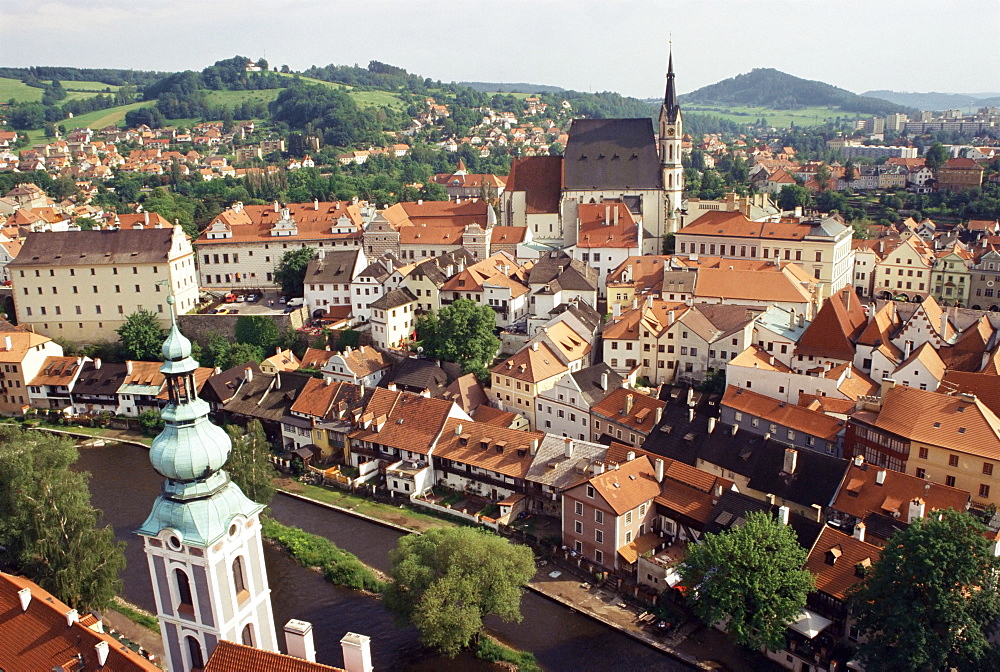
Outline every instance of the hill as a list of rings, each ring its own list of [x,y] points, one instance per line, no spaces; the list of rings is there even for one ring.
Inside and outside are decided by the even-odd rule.
[[[728,103],[736,105],[768,107],[778,109],[793,109],[822,106],[834,107],[846,112],[853,112],[865,114],[885,114],[893,112],[917,112],[902,105],[878,98],[864,97],[826,83],[803,79],[769,68],[752,71],[699,89],[681,97],[681,102]]]
[[[485,82],[458,82],[458,86],[464,86],[483,93],[492,93],[496,92],[505,93],[542,94],[555,94],[564,90],[563,88],[554,86],[523,83],[511,83],[507,82],[503,83]]]
[[[901,105],[929,111],[939,111],[951,109],[965,109],[971,106],[975,108],[1000,104],[1000,93],[992,92],[981,93],[901,92],[886,90],[867,91],[860,95],[880,98]]]

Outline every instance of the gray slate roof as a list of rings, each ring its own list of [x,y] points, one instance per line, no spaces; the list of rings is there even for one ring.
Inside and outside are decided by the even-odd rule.
[[[572,123],[564,156],[564,188],[568,190],[634,189],[660,189],[662,183],[660,162],[651,118],[635,119],[575,119]]]
[[[529,285],[551,285],[553,293],[561,289],[581,291],[596,291],[598,286],[598,275],[596,270],[562,252],[557,251],[541,257],[530,270],[528,280]],[[535,290],[544,293],[546,289]]]
[[[121,265],[157,263],[166,263],[171,248],[173,228],[156,229],[136,229],[102,230],[29,233],[19,254],[8,266],[38,266]]]
[[[391,291],[370,304],[371,309],[387,310],[407,304],[416,301],[416,297],[407,289],[403,288],[399,288]]]
[[[315,259],[308,264],[304,278],[305,283],[340,283],[349,284],[353,278],[353,273],[360,250],[350,250],[325,251],[323,259]]]

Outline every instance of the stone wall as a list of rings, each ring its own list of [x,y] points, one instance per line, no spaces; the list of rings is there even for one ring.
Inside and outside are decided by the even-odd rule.
[[[186,314],[178,316],[178,324],[182,332],[190,339],[203,345],[207,343],[208,336],[214,332],[219,334],[231,340],[235,340],[235,325],[241,314]],[[268,315],[277,325],[282,330],[288,327],[297,329],[303,326],[308,317],[306,309],[303,307],[287,313],[277,313]]]

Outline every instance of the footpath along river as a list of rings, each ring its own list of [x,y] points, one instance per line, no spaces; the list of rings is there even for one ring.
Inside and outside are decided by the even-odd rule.
[[[429,658],[419,644],[415,628],[398,628],[377,599],[327,583],[317,574],[300,567],[281,552],[265,545],[265,555],[277,630],[290,618],[306,619],[315,627],[318,662],[338,666],[342,664],[339,640],[346,631],[353,631],[370,636],[376,670],[487,670],[476,660]],[[627,671],[632,670],[682,671],[691,668],[618,632],[528,591],[522,600],[523,621],[516,625],[488,618],[488,631],[515,648],[531,651],[545,670]],[[118,538],[127,543],[123,598],[155,613],[146,560],[140,539],[132,532],[145,520],[162,481],[149,464],[148,451],[134,446],[113,444],[103,447],[81,448],[77,468],[91,472],[90,488],[93,504],[104,512],[103,522],[112,525]],[[276,520],[324,536],[377,569],[388,570],[388,553],[402,533],[375,523],[280,495],[275,497],[269,510]]]

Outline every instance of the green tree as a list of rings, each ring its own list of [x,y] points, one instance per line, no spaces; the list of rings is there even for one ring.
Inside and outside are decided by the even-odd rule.
[[[315,250],[307,247],[285,252],[275,267],[274,278],[280,285],[284,294],[293,297],[301,297],[304,293],[304,279],[307,265],[315,258]]]
[[[281,336],[281,331],[273,319],[265,315],[245,315],[238,318],[235,327],[235,337],[237,343],[255,346],[266,352],[271,350]]]
[[[949,154],[947,149],[940,143],[934,143],[926,152],[924,156],[926,165],[930,168],[935,171],[949,159]]]
[[[232,448],[225,469],[231,478],[250,499],[260,504],[268,505],[273,497],[275,490],[273,482],[276,472],[268,458],[271,453],[271,446],[259,420],[252,420],[245,428],[234,425],[227,426],[226,430],[232,441]]]
[[[821,163],[816,172],[816,178],[818,185],[819,191],[825,191],[831,178],[831,171],[829,167],[826,163]]]
[[[688,547],[688,556],[682,567],[683,584],[688,588],[689,603],[697,616],[709,625],[728,619],[727,633],[735,642],[753,649],[765,645],[774,651],[784,646],[786,626],[795,620],[806,602],[807,595],[814,587],[812,574],[802,568],[806,560],[806,551],[800,546],[792,529],[763,511],[748,514],[744,526],[719,534],[706,534],[702,543]]]
[[[161,327],[157,316],[149,310],[143,309],[128,316],[125,323],[116,330],[122,345],[130,359],[145,361],[155,361],[161,359],[161,351],[165,336],[165,330]]]
[[[781,189],[778,195],[778,203],[782,210],[791,211],[798,207],[804,207],[808,205],[811,199],[811,194],[807,188],[797,185],[785,185]]]
[[[164,424],[159,410],[150,408],[143,411],[139,414],[138,419],[139,424],[142,429],[144,435],[148,437],[155,437],[162,431]]]
[[[433,311],[418,319],[416,328],[420,345],[428,355],[440,359],[461,364],[463,373],[473,372],[481,378],[488,375],[487,369],[499,350],[500,342],[495,333],[495,312],[488,306],[466,299],[460,299],[444,307],[436,315]]]
[[[396,548],[390,554],[392,581],[383,593],[385,606],[403,623],[411,623],[420,629],[424,644],[452,656],[471,644],[482,630],[484,616],[493,614],[506,621],[521,621],[520,602],[523,585],[535,572],[532,551],[527,547],[513,544],[491,533],[472,528],[435,528],[420,536],[410,535],[401,538]]]
[[[108,606],[121,589],[120,573],[125,564],[124,544],[116,541],[111,526],[96,527],[99,512],[91,506],[87,484],[88,474],[69,469],[79,455],[69,439],[41,432],[29,432],[12,425],[2,425],[0,429],[0,521],[0,559],[26,574],[44,588],[83,613]]]
[[[859,628],[868,636],[858,648],[868,671],[911,670],[982,669],[996,654],[987,639],[1000,612],[1000,595],[997,591],[997,574],[1000,569],[1000,559],[993,555],[986,527],[968,513],[949,510],[916,520],[889,539],[879,559],[853,593],[852,604]]]

